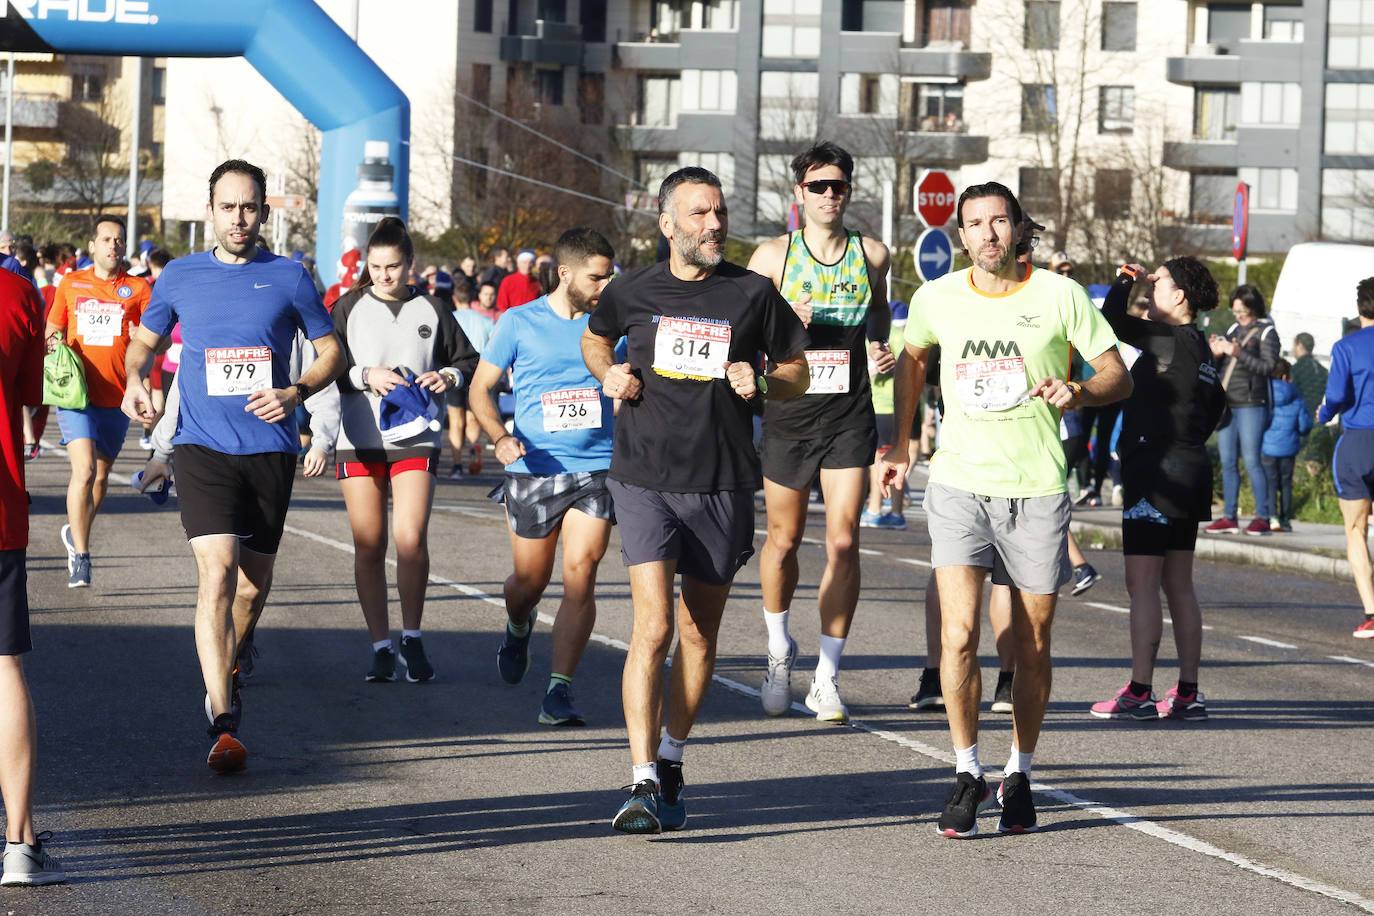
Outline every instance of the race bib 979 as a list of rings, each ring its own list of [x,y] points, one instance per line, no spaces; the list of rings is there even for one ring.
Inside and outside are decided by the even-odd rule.
[[[699,319],[663,317],[658,321],[655,341],[653,370],[661,376],[697,380],[724,379],[730,343],[731,329],[728,323],[716,323]]]
[[[266,346],[248,347],[206,348],[206,371],[207,393],[212,396],[225,396],[246,395],[255,391],[271,387],[272,378],[271,349]]]

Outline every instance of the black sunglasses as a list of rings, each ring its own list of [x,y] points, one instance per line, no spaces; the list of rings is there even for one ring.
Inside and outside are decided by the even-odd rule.
[[[851,186],[850,182],[843,180],[814,180],[802,183],[802,187],[808,191],[819,196],[823,196],[828,189],[837,197],[844,196],[850,192]]]

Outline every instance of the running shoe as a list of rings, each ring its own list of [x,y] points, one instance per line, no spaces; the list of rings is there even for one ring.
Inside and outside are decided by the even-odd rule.
[[[879,520],[883,517],[881,513],[873,512],[866,509],[861,513],[860,523],[860,527],[869,528],[876,528],[880,527]]]
[[[255,667],[255,661],[258,654],[254,640],[254,633],[250,633],[245,639],[236,656],[236,682],[246,683],[251,676]]]
[[[983,777],[973,777],[971,773],[961,772],[956,775],[956,780],[948,795],[945,807],[937,823],[937,833],[949,838],[968,838],[977,835],[976,815],[992,803],[992,794]]]
[[[35,460],[41,456],[42,452],[41,446],[37,441],[30,443],[26,443],[24,447],[24,453],[25,461],[31,461]]]
[[[1014,671],[999,671],[998,681],[990,710],[995,713],[1013,713],[1013,685]]]
[[[652,780],[645,779],[631,786],[624,787],[630,794],[630,798],[620,807],[612,821],[612,828],[618,831],[637,834],[653,834],[661,832],[661,822],[659,818],[660,796],[657,784]]]
[[[529,670],[531,663],[529,644],[534,630],[537,613],[532,611],[527,622],[529,629],[525,636],[519,637],[512,633],[508,622],[504,632],[503,640],[497,654],[498,670],[502,680],[509,684],[518,684]]]
[[[1191,695],[1180,695],[1176,686],[1167,690],[1165,698],[1156,704],[1158,719],[1176,719],[1186,721],[1204,721],[1208,718],[1203,693],[1195,692]]]
[[[905,530],[906,526],[906,519],[901,515],[892,512],[888,512],[880,516],[874,527],[895,530]]]
[[[64,524],[61,529],[60,536],[67,553],[68,568],[69,574],[75,571],[75,565],[76,549],[69,524]]]
[[[246,764],[246,749],[236,737],[237,724],[229,713],[224,713],[215,718],[208,730],[208,734],[215,742],[207,758],[207,765],[218,773],[229,773],[243,769]]]
[[[849,717],[847,709],[838,695],[837,676],[827,678],[814,678],[811,687],[805,700],[805,705],[814,713],[819,721],[842,723],[847,722]]]
[[[1374,616],[1368,616],[1353,630],[1352,637],[1359,639],[1367,639],[1374,638]]]
[[[1074,503],[1075,506],[1083,506],[1090,505],[1093,500],[1097,500],[1097,505],[1101,505],[1096,488],[1090,485],[1082,490]]]
[[[89,587],[91,583],[91,562],[89,553],[76,554],[71,564],[71,572],[68,584],[68,588],[78,588]]]
[[[923,669],[920,679],[917,693],[911,697],[909,708],[917,709],[944,708],[944,703],[941,687],[938,667]]]
[[[140,437],[139,446],[143,451],[153,451],[153,443],[149,435],[145,434]]]
[[[1118,483],[1113,486],[1111,497],[1111,505],[1115,507],[1121,507],[1124,503],[1124,488]]]
[[[997,830],[1002,833],[1022,833],[1033,832],[1038,829],[1036,814],[1028,778],[1024,773],[1018,772],[1005,776],[997,792],[997,799],[1002,809]]]
[[[1071,594],[1076,597],[1087,591],[1099,580],[1100,576],[1092,565],[1087,562],[1079,566],[1073,568],[1074,583]]]
[[[1094,717],[1106,719],[1124,719],[1147,720],[1159,717],[1156,708],[1156,697],[1152,694],[1142,696],[1131,694],[1129,684],[1117,692],[1114,698],[1091,705],[1090,712]]]
[[[476,475],[482,472],[483,466],[483,458],[481,448],[475,445],[471,447],[471,457],[468,464],[467,469],[469,475]]]
[[[1204,533],[1219,534],[1232,534],[1236,533],[1240,530],[1237,523],[1234,519],[1226,518],[1224,516],[1215,520],[1203,529]]]
[[[413,683],[427,682],[435,678],[435,670],[426,657],[423,646],[421,637],[403,637],[400,644],[399,659],[405,670],[405,677],[408,682]]]
[[[232,683],[229,715],[231,716],[236,729],[241,724],[242,710],[242,703],[240,690],[241,684],[237,676],[235,676]],[[210,698],[207,691],[204,700],[204,707],[207,720],[213,725],[215,718]]]
[[[451,480],[456,480],[461,479],[463,475],[459,465],[455,463],[452,465],[447,477]]]
[[[1271,534],[1269,522],[1267,519],[1256,517],[1248,524],[1244,530],[1244,534],[1255,536],[1268,536]]]
[[[34,844],[6,842],[3,857],[3,875],[0,879],[0,886],[38,886],[65,883],[66,876],[59,861],[45,852],[43,846],[52,836],[52,831],[44,831],[36,836]]]
[[[368,682],[393,682],[396,678],[395,668],[396,664],[395,654],[389,646],[375,650],[373,665],[364,679]]]
[[[762,705],[765,713],[771,716],[780,716],[786,714],[791,704],[791,674],[798,655],[798,644],[789,637],[789,650],[785,656],[777,657],[770,654],[767,659],[767,670],[760,690]]]
[[[682,773],[682,762],[672,761],[660,758],[657,762],[660,788],[660,799],[658,814],[661,830],[668,831],[682,829],[686,821],[685,804],[682,799],[682,791],[685,785]]]
[[[561,681],[546,692],[538,719],[539,724],[551,726],[583,726],[585,721],[582,715],[574,708],[570,685]]]

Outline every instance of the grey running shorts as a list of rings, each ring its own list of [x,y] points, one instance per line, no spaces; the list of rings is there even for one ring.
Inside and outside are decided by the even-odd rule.
[[[579,472],[551,475],[532,475],[508,474],[502,484],[489,493],[492,499],[505,505],[512,530],[521,538],[541,539],[553,532],[561,523],[568,510],[576,509],[594,518],[615,522],[614,506],[606,485],[607,472],[603,471]]]
[[[677,571],[711,585],[727,585],[752,555],[755,517],[753,488],[700,493],[687,493],[655,491],[609,479],[607,485],[613,497],[622,541],[622,557],[626,566],[665,560],[677,560]]]
[[[932,566],[972,566],[990,568],[994,584],[1013,586],[1031,594],[1053,594],[1073,576],[1068,559],[1066,539],[1070,517],[1070,503],[1067,493],[1025,498],[988,497],[932,482],[927,485],[924,504],[932,546]]]
[[[0,550],[0,655],[20,655],[32,650],[26,584],[26,549]]]
[[[811,487],[821,469],[867,468],[873,464],[878,444],[876,427],[867,426],[822,433],[812,439],[804,440],[783,439],[767,435],[766,429],[762,440],[761,453],[763,476],[770,481],[795,490],[805,490]]]

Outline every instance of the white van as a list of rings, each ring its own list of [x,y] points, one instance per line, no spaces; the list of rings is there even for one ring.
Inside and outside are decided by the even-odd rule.
[[[1328,363],[1332,344],[1343,336],[1343,322],[1356,316],[1356,286],[1361,280],[1374,276],[1374,246],[1329,242],[1312,242],[1295,245],[1289,251],[1281,271],[1269,309],[1285,352],[1289,352],[1295,335],[1304,331],[1312,334],[1315,342],[1314,355]]]

